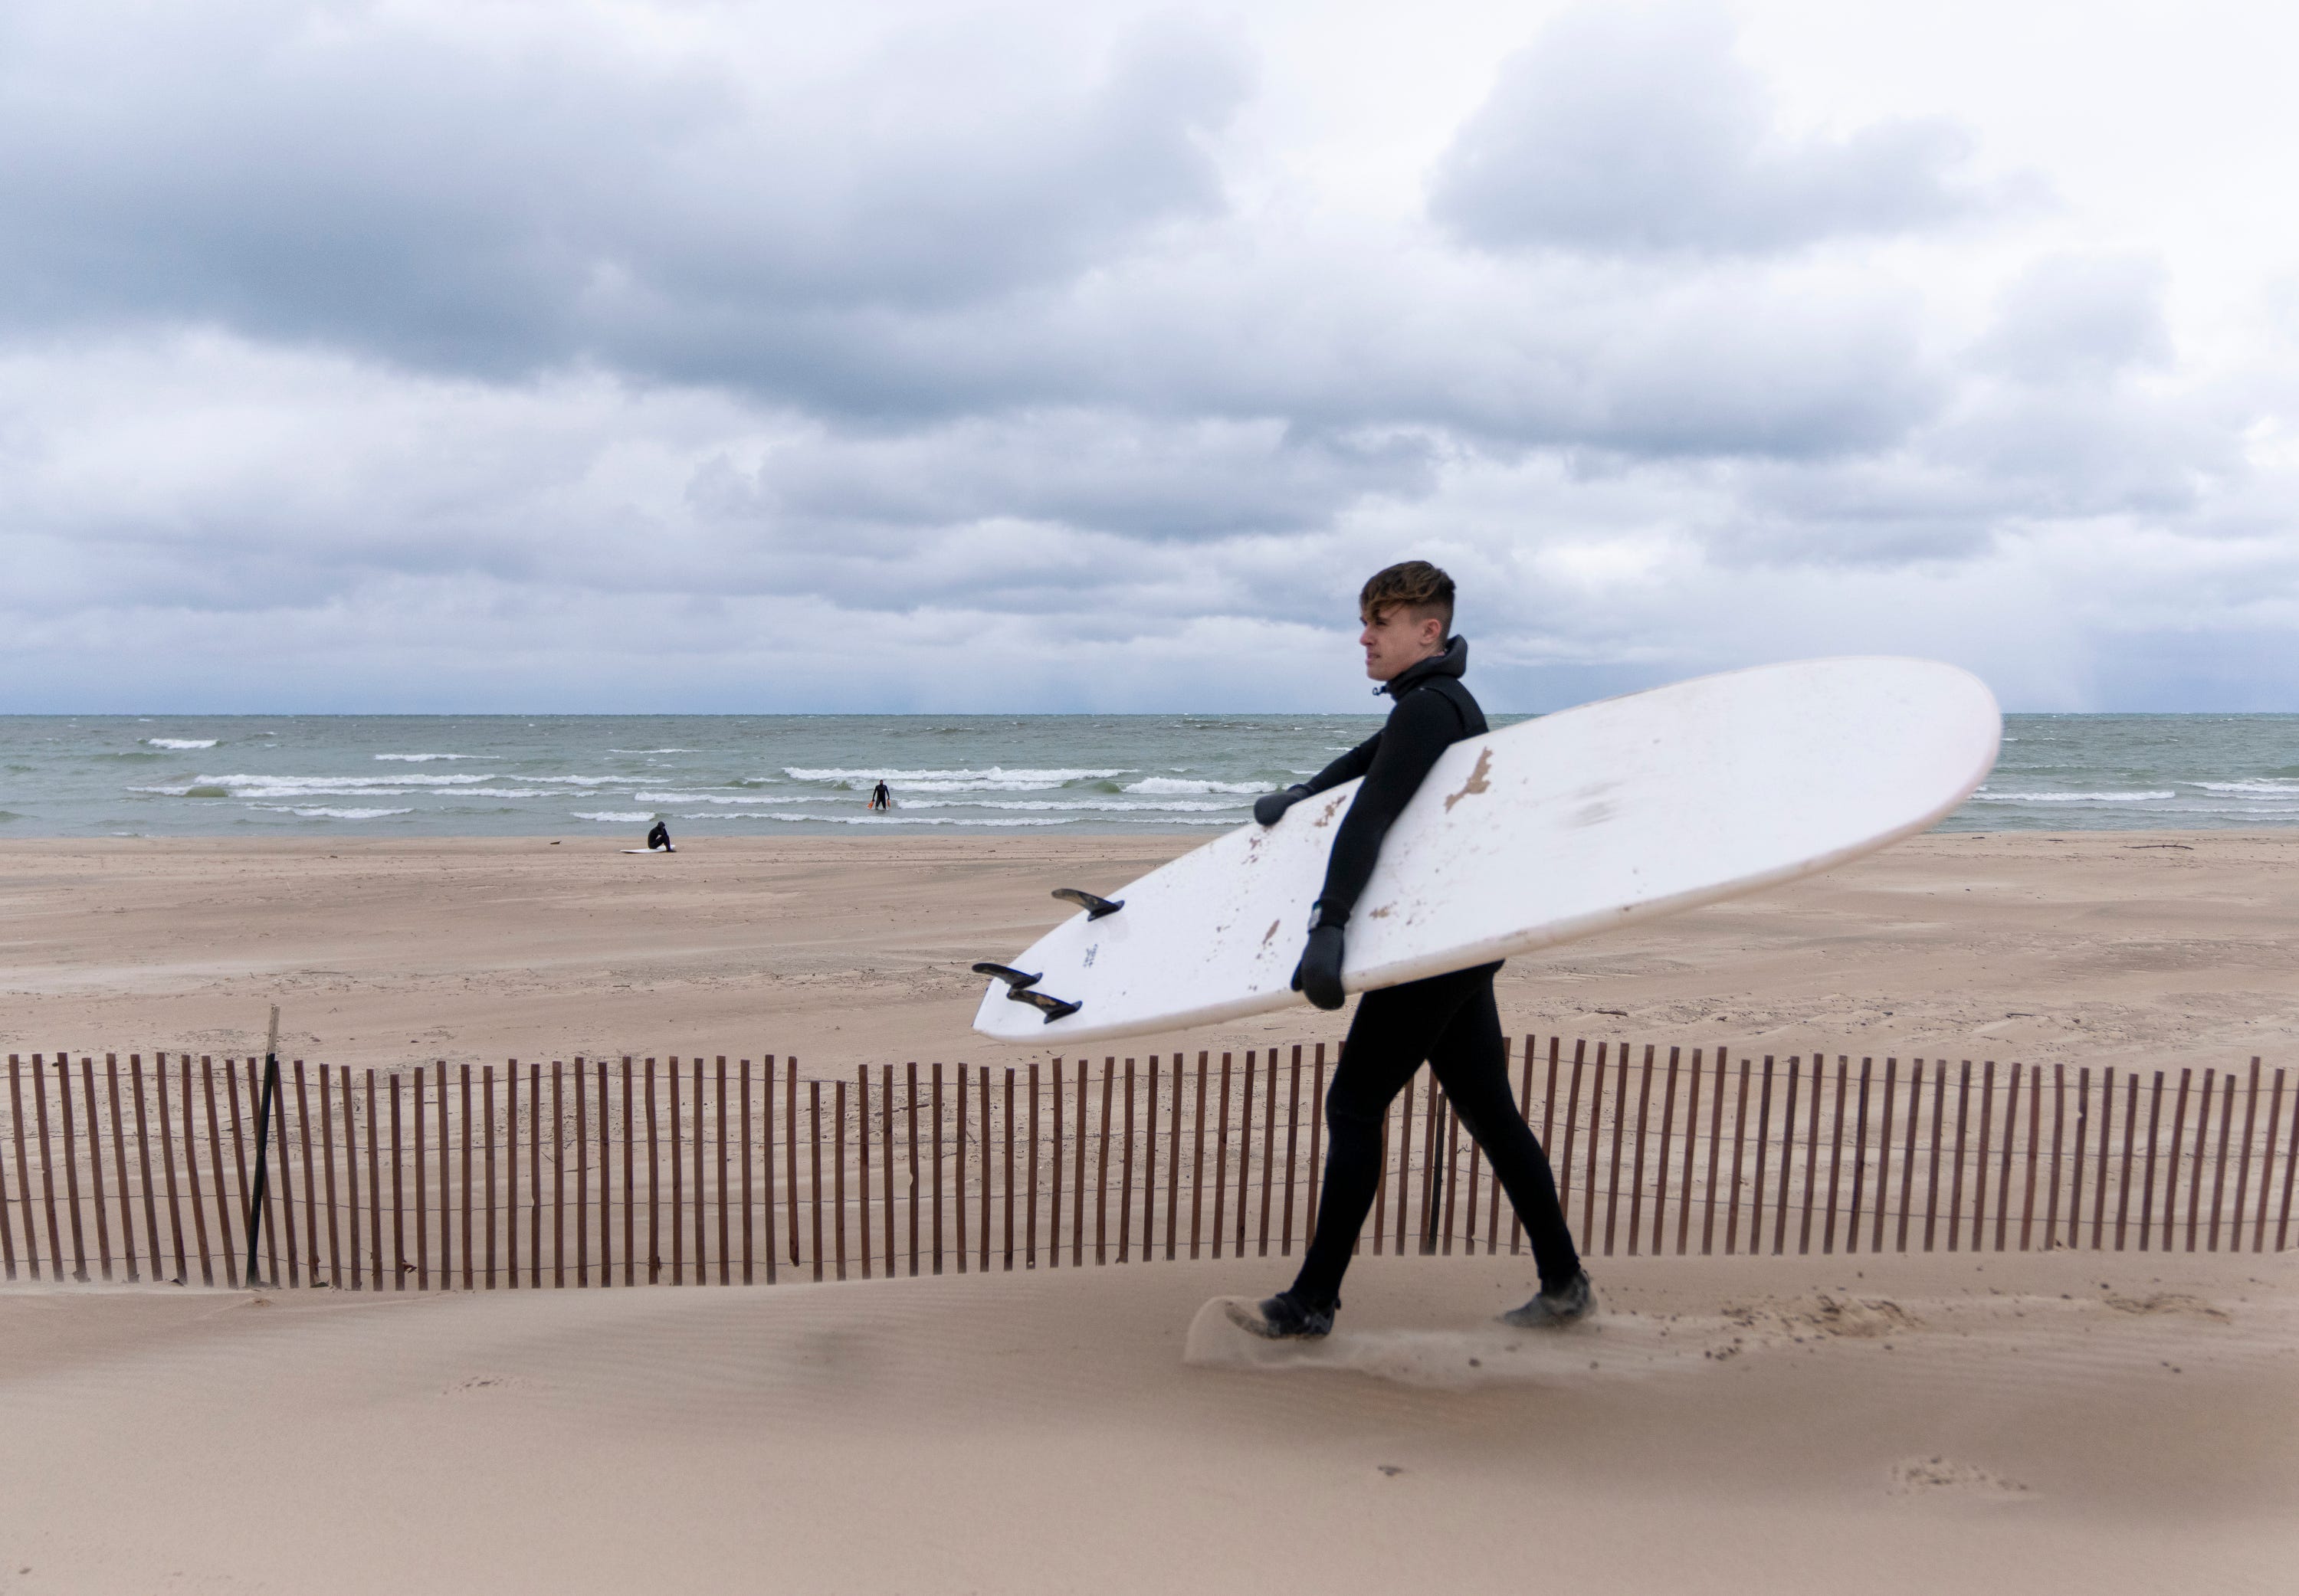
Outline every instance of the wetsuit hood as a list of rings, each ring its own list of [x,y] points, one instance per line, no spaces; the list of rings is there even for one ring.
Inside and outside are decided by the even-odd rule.
[[[1375,690],[1376,697],[1382,692],[1398,699],[1426,681],[1439,677],[1460,678],[1465,674],[1469,647],[1465,637],[1457,635],[1448,640],[1444,652],[1416,663]]]

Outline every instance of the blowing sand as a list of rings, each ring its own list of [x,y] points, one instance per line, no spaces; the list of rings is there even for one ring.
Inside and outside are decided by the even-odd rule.
[[[1191,1317],[1209,1294],[1266,1289],[1273,1264],[1181,1264],[840,1286],[416,1297],[17,1289],[0,1294],[7,1445],[0,1453],[6,1590],[1162,1592],[1185,1590],[2287,1592],[2299,1541],[2290,1506],[2299,1478],[2299,1296],[2287,1260],[2058,1256],[2004,1259],[1611,1261],[1600,1323],[1536,1339],[1488,1322],[1524,1289],[1508,1260],[1365,1260],[1351,1276],[1344,1327],[1294,1366],[1262,1367],[1238,1344],[1191,1346]]]
[[[1199,1319],[1208,1298],[1282,1284],[1276,1259],[808,1286],[375,1296],[27,1286],[0,1289],[0,1590],[286,1590],[1318,1591],[2289,1591],[2299,1554],[2299,1271],[2287,1255],[2050,1254],[1598,1261],[1604,1319],[1564,1336],[1525,1336],[1490,1322],[1530,1289],[1521,1260],[1361,1259],[1334,1338],[1299,1351],[1248,1344]],[[635,1053],[799,1053],[810,1073],[916,1057],[1009,1062],[969,1032],[975,957],[1012,953],[1059,914],[1050,885],[1109,889],[1176,849],[1165,839],[700,842],[672,858],[625,858],[595,843],[21,843],[0,848],[0,1049],[245,1051],[277,1000],[298,1055],[353,1064]],[[2299,836],[1935,836],[1799,886],[1510,964],[1502,1005],[1512,1027],[1652,1040],[2128,1064],[2286,1063],[2298,1021]],[[1336,1037],[1338,1024],[1302,1009],[1192,1046]]]

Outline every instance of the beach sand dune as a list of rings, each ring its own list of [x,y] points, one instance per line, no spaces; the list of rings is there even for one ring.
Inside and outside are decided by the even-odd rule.
[[[0,1047],[237,1054],[259,1047],[268,1004],[282,1004],[293,1055],[358,1066],[602,1054],[797,1054],[810,1075],[918,1058],[1021,1063],[1033,1055],[972,1035],[978,957],[1009,958],[1070,910],[1047,896],[1058,884],[1108,891],[1197,841],[1196,838],[696,839],[674,857],[624,857],[602,839],[499,839],[443,842],[47,841],[0,844]],[[2278,833],[1981,833],[1927,835],[1820,878],[1511,962],[1499,980],[1504,1022],[1515,1030],[1739,1050],[2237,1069],[2254,1053],[2284,1063],[2299,1031],[2299,831]],[[1305,1007],[1187,1037],[1142,1038],[1139,1051],[1338,1039],[1338,1023]]]
[[[6,1589],[134,1590],[1473,1591],[1545,1589],[2123,1592],[2286,1590],[2299,1547],[2299,1292],[2288,1258],[1918,1258],[1608,1261],[1603,1319],[1572,1333],[1533,1337],[1489,1322],[1529,1284],[1511,1260],[1362,1260],[1340,1331],[1323,1346],[1291,1352],[1191,1327],[1208,1297],[1268,1288],[1276,1260],[829,1286],[373,1298],[17,1287],[0,1293]]]

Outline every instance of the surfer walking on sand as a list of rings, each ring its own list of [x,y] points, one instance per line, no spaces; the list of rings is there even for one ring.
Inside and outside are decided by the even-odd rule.
[[[1498,961],[1365,993],[1354,1015],[1325,1103],[1329,1152],[1315,1227],[1294,1285],[1254,1306],[1232,1309],[1241,1327],[1268,1338],[1322,1336],[1331,1331],[1342,1277],[1378,1189],[1386,1109],[1425,1060],[1461,1121],[1483,1151],[1529,1235],[1541,1290],[1503,1319],[1522,1327],[1561,1326],[1587,1315],[1594,1302],[1544,1153],[1513,1098],[1492,982]],[[1456,585],[1441,569],[1417,559],[1389,566],[1366,582],[1359,596],[1366,674],[1393,702],[1383,729],[1309,780],[1256,800],[1255,820],[1276,826],[1291,805],[1357,777],[1364,781],[1338,829],[1293,985],[1323,1010],[1344,1005],[1341,975],[1347,924],[1390,828],[1449,745],[1489,730],[1482,712],[1464,683],[1468,644],[1450,634]]]

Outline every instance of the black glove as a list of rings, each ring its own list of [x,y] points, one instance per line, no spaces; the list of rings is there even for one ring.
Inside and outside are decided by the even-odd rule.
[[[1347,1001],[1341,980],[1346,917],[1330,918],[1321,904],[1315,914],[1305,948],[1291,979],[1291,988],[1302,992],[1315,1006],[1326,1011],[1339,1010]]]
[[[1263,795],[1255,801],[1253,811],[1255,820],[1265,827],[1274,826],[1291,806],[1312,795],[1307,786],[1297,783],[1282,790]]]

